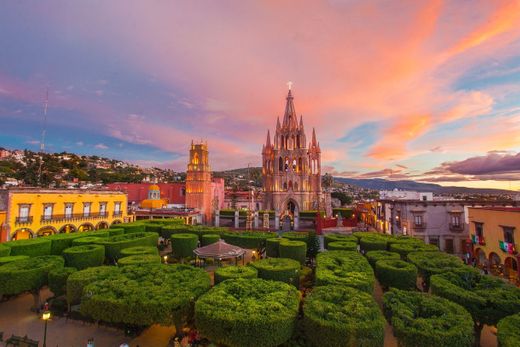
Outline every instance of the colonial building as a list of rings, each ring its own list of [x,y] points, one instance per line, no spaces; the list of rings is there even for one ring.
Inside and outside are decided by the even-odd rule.
[[[153,185],[152,191],[150,191],[151,183],[127,183],[120,182],[114,183],[107,184],[107,189],[115,191],[120,191],[126,193],[128,198],[128,206],[137,208],[146,200],[156,199],[158,194],[161,200],[165,200],[166,204],[170,206],[182,208],[185,206],[186,196],[186,187],[185,182],[163,183],[157,183]]]
[[[5,241],[16,239],[24,239],[39,236],[44,236],[58,233],[79,232],[107,228],[112,224],[128,222],[133,220],[133,216],[127,216],[127,198],[124,193],[104,190],[97,191],[44,189],[36,188],[14,188],[10,189],[0,190],[0,210],[5,211],[5,220],[2,226],[2,233],[0,240]]]
[[[278,117],[272,143],[269,130],[268,129],[266,142],[262,149],[263,169],[264,209],[273,210],[283,223],[291,222],[296,229],[299,211],[318,210],[326,210],[329,216],[331,212],[330,203],[330,194],[323,192],[321,184],[321,149],[313,128],[311,140],[308,145],[302,115],[298,121],[291,90],[289,90],[286,100],[286,105],[282,124]]]

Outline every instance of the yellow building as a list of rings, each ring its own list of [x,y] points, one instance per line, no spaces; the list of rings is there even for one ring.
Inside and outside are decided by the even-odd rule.
[[[518,264],[520,260],[520,256],[517,251],[520,237],[520,208],[504,207],[482,207],[478,208],[469,208],[470,237],[473,244],[473,254],[479,266],[486,267],[495,275],[502,275],[513,280],[517,280],[519,275],[519,269]]]
[[[0,210],[5,210],[6,215],[2,230],[5,235],[0,240],[9,240],[22,239],[59,233],[78,232],[107,228],[113,224],[131,221],[133,216],[127,216],[127,197],[125,193],[114,191],[63,190],[32,188],[17,188],[0,191]]]
[[[166,200],[161,198],[160,188],[158,185],[152,184],[148,189],[148,199],[143,200],[140,204],[140,207],[144,209],[160,209],[167,206],[168,202],[167,198]]]

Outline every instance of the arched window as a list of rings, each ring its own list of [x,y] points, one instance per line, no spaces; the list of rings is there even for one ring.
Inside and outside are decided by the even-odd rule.
[[[289,181],[289,189],[292,190],[293,189],[293,185],[292,181]]]
[[[302,163],[302,159],[301,156],[298,160],[298,171],[301,172],[303,171]]]
[[[283,161],[282,157],[279,157],[279,171],[282,172],[283,170]]]
[[[296,172],[297,170],[297,163],[296,159],[293,159],[292,166],[292,170]]]
[[[294,190],[297,191],[298,191],[298,184],[296,181],[294,184]]]
[[[296,137],[297,141],[296,139],[297,144],[297,148],[300,148],[301,147],[300,142],[300,135],[297,135],[297,139]]]
[[[285,139],[283,135],[281,135],[281,142],[280,140],[281,144],[281,147],[282,149],[285,148]]]
[[[285,164],[284,169],[287,173],[289,169],[289,160],[286,156],[285,160]]]
[[[292,137],[291,145],[291,149],[295,149],[296,144],[296,140],[294,134]]]
[[[283,184],[283,189],[286,190],[287,190],[287,184],[285,181]]]

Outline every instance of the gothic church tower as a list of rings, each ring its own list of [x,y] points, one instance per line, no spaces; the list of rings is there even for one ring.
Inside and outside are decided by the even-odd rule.
[[[204,216],[206,222],[211,221],[212,213],[212,175],[208,160],[208,150],[207,143],[202,143],[204,142],[194,144],[192,140],[190,151],[190,160],[187,167],[186,184],[186,208],[192,208],[199,209]]]
[[[262,149],[263,167],[262,173],[265,201],[264,205],[266,209],[275,210],[281,217],[286,216],[293,218],[298,211],[324,209],[326,206],[319,206],[324,199],[321,184],[321,152],[319,143],[316,138],[315,130],[312,131],[312,137],[308,147],[302,116],[298,120],[294,105],[292,93],[290,89],[286,99],[286,105],[282,125],[278,117],[274,137],[274,143],[271,142],[270,133],[268,129],[266,142]]]

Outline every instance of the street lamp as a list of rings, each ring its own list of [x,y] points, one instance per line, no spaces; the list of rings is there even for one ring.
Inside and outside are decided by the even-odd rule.
[[[166,255],[164,255],[163,260],[164,258],[164,263],[167,264],[168,262],[168,256]]]
[[[47,323],[48,321],[51,317],[51,312],[47,310],[45,311],[44,311],[42,315],[42,319],[43,319],[45,323],[44,326],[44,334],[43,347],[46,347],[46,343],[47,327]]]

